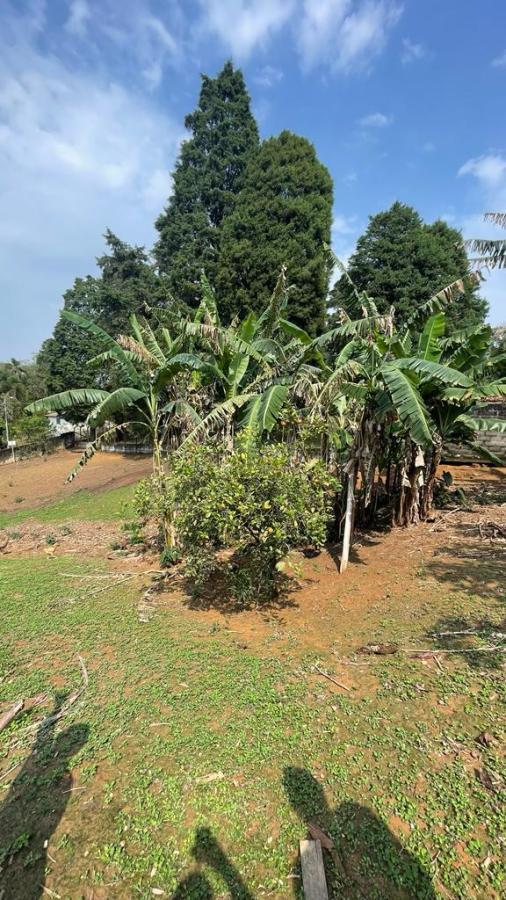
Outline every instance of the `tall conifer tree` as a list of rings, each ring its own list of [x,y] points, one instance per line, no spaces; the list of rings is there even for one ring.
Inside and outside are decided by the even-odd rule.
[[[358,240],[356,249],[349,262],[348,272],[354,284],[360,291],[365,290],[376,302],[380,312],[386,312],[394,305],[398,325],[415,316],[418,308],[433,295],[450,283],[469,273],[469,263],[460,232],[439,219],[431,225],[425,224],[415,209],[396,201],[389,209],[371,217],[366,231]],[[448,307],[447,318],[450,326],[461,328],[483,322],[488,304],[477,294],[477,288],[470,285],[457,301]],[[342,276],[332,291],[332,306],[342,306],[353,318],[360,315],[359,303],[349,282]]]
[[[237,200],[234,211],[224,224],[217,284],[218,301],[226,316],[242,315],[250,309],[258,311],[264,307],[274,287],[281,265],[286,264],[290,288],[288,317],[314,335],[323,325],[329,273],[323,244],[330,243],[333,187],[330,173],[318,159],[313,145],[306,139],[285,130],[279,136],[266,140],[248,165],[244,186]]]
[[[200,275],[204,270],[211,284],[215,282],[223,220],[232,212],[238,192],[242,186],[246,164],[257,149],[259,140],[257,126],[250,109],[250,98],[246,89],[242,73],[228,61],[215,79],[203,75],[198,108],[184,120],[192,136],[183,143],[174,174],[173,192],[165,209],[156,222],[159,238],[153,251],[161,273],[166,273],[174,295],[191,306],[198,304]]]

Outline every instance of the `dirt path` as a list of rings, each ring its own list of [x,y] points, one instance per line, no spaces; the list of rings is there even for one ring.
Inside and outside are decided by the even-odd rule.
[[[129,457],[111,453],[98,453],[71,484],[65,484],[66,477],[78,461],[80,453],[63,450],[53,455],[0,466],[0,512],[7,512],[27,508],[37,508],[56,501],[82,490],[94,492],[119,487],[133,483],[151,471],[150,457]]]

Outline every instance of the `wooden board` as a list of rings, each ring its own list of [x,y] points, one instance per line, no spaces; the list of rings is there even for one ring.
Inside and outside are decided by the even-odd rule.
[[[328,900],[328,893],[323,863],[322,848],[319,840],[302,840],[300,843],[300,853],[303,885],[305,900]]]

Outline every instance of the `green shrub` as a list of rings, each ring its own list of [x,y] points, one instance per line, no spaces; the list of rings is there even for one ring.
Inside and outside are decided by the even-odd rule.
[[[177,547],[164,547],[160,554],[160,568],[168,568],[176,564],[180,559],[180,553]]]
[[[213,447],[193,447],[173,461],[171,477],[174,502],[177,539],[185,561],[185,571],[198,590],[221,565],[216,553],[226,548],[234,552],[227,566],[231,589],[236,599],[246,602],[254,597],[263,598],[276,594],[282,575],[282,559],[292,549],[320,548],[325,542],[337,483],[320,462],[302,463],[281,444],[250,448],[240,447],[221,458]]]
[[[171,480],[168,476],[164,475],[153,475],[141,480],[135,490],[133,502],[137,525],[139,531],[143,530],[150,520],[155,522],[157,527],[159,548],[162,552],[167,543],[167,536],[171,526],[172,511],[174,506],[174,497]]]
[[[51,435],[51,431],[47,415],[43,414],[25,414],[18,417],[11,425],[11,434],[21,445],[27,443],[38,443],[43,444]]]

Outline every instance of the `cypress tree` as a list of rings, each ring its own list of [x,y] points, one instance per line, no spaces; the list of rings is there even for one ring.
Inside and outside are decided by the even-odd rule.
[[[246,171],[244,186],[239,195],[233,212],[224,223],[217,282],[217,291],[220,308],[229,320],[236,314],[243,315],[249,310],[259,311],[267,302],[273,289],[282,264],[286,264],[288,281],[290,285],[288,317],[313,335],[323,326],[329,274],[323,243],[330,243],[333,186],[329,172],[318,159],[313,146],[308,140],[285,130],[279,136],[266,140],[250,162]]]
[[[200,275],[204,270],[211,284],[215,282],[223,219],[233,210],[236,197],[241,187],[247,162],[257,149],[259,140],[256,122],[250,110],[250,98],[246,89],[242,73],[228,61],[215,79],[203,75],[198,108],[184,120],[192,135],[182,146],[173,177],[173,192],[166,207],[156,222],[159,238],[153,251],[161,273],[166,273],[174,295],[191,307],[198,303]]]
[[[439,220],[430,225],[424,223],[416,209],[396,201],[391,208],[372,217],[365,232],[358,240],[356,249],[349,262],[348,272],[357,289],[366,291],[376,302],[380,312],[387,312],[391,306],[395,307],[397,324],[401,326],[416,313],[417,309],[433,295],[453,281],[469,273],[470,268],[460,232]],[[461,328],[482,322],[486,314],[487,304],[477,293],[477,288],[469,286],[461,297],[447,308],[447,318],[450,325]],[[354,318],[360,315],[359,304],[348,281],[342,276],[332,291],[331,306],[341,306]]]

